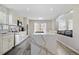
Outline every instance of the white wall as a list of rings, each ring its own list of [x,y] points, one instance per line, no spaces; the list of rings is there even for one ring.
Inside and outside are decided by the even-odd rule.
[[[72,41],[75,43],[72,44],[74,48],[76,48],[79,52],[79,5],[73,7],[76,7],[74,8],[74,12],[73,23],[73,36],[74,40]]]

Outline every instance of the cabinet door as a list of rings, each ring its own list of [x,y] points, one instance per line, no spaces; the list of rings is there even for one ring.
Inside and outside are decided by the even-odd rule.
[[[2,37],[0,37],[0,56],[2,53]]]
[[[19,35],[15,35],[15,45],[18,45],[19,44],[21,40],[21,36]]]
[[[10,48],[14,47],[14,35],[9,35],[8,45],[8,49],[12,49]]]
[[[4,53],[8,51],[8,38],[7,37],[3,37],[3,53]]]

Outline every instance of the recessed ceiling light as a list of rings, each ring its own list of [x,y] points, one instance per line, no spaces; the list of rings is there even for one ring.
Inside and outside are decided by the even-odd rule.
[[[31,10],[29,9],[31,8],[26,8],[27,11]]]
[[[73,13],[75,11],[71,10],[70,13]]]
[[[44,18],[42,17],[37,18],[40,20],[41,20]]]
[[[53,11],[53,8],[50,8],[50,11]]]

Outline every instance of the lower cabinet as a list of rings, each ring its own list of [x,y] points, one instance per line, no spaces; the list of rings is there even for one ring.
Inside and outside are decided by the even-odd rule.
[[[23,32],[17,32],[15,35],[15,46],[19,44],[23,41],[29,36],[27,34],[26,36],[26,31],[21,31]]]
[[[2,37],[0,37],[0,55],[5,53],[9,51],[13,46],[14,48],[14,34],[2,34]]]
[[[2,53],[2,35],[0,35],[0,56]]]
[[[3,37],[3,52],[4,54],[7,50],[8,52],[8,42],[9,44],[8,39],[7,37]]]
[[[14,48],[14,35],[10,35],[8,41],[8,47],[9,51],[13,46]]]

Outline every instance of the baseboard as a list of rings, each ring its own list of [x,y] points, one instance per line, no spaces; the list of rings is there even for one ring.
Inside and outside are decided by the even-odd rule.
[[[79,54],[79,51],[78,51],[75,49],[71,47],[63,42],[59,40],[57,40],[58,42],[62,44],[66,47],[78,54]]]

